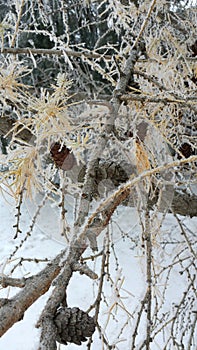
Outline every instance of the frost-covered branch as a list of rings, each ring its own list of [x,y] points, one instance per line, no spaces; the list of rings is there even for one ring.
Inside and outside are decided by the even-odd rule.
[[[71,49],[49,49],[21,48],[3,47],[5,48],[2,48],[1,54],[11,54],[15,55],[19,54],[30,55],[30,54],[37,55],[47,55],[64,56],[65,54],[70,57],[77,57],[81,58],[85,57],[91,59],[103,59],[107,61],[113,60],[111,55],[103,54],[99,54],[92,51],[87,52],[83,51],[78,52]],[[179,60],[184,60],[194,62],[197,60],[197,58],[193,57],[180,57]],[[157,62],[157,60],[153,58],[147,58],[143,59],[139,59],[139,62]],[[167,59],[162,59],[163,62],[167,61]]]
[[[85,57],[91,59],[100,59],[111,60],[113,56],[108,55],[104,55],[98,54],[94,52],[86,52],[84,51],[80,52],[69,49],[44,49],[24,48],[11,48],[5,47],[1,49],[1,54],[11,54],[15,55],[18,54],[31,55],[29,54],[36,55],[49,55],[62,56],[66,55],[70,57],[77,57],[81,58]]]
[[[131,52],[123,68],[116,87],[113,93],[113,96],[111,100],[111,104],[109,117],[106,122],[100,135],[97,139],[96,144],[91,154],[89,163],[88,164],[86,172],[85,179],[82,191],[81,199],[79,208],[78,217],[76,222],[75,227],[79,226],[80,228],[83,223],[89,211],[89,204],[92,199],[92,195],[94,187],[95,169],[98,167],[99,161],[106,146],[108,141],[109,135],[113,132],[114,126],[118,113],[119,108],[121,104],[118,95],[124,93],[128,84],[129,80],[133,74],[134,66],[137,61],[138,57],[138,49],[135,47]]]
[[[40,330],[39,350],[57,350],[57,342],[64,344],[71,342],[80,345],[86,336],[80,327],[80,322],[87,327],[87,336],[91,337],[96,326],[100,336],[103,348],[118,348],[118,343],[127,338],[132,350],[154,347],[163,331],[163,348],[182,347],[188,350],[193,346],[196,316],[194,312],[195,278],[195,235],[188,225],[188,217],[197,216],[195,184],[196,150],[196,77],[197,43],[194,38],[196,15],[192,8],[176,1],[129,1],[125,0],[81,1],[69,0],[67,6],[62,6],[62,1],[23,1],[1,4],[0,23],[1,52],[0,57],[0,132],[1,142],[6,144],[0,156],[1,168],[1,191],[16,198],[15,214],[16,242],[0,279],[2,288],[13,287],[21,289],[14,297],[0,298],[0,336],[22,318],[26,310],[51,287],[51,294],[41,312],[37,326]],[[136,208],[141,227],[126,222],[126,228],[122,229],[120,221],[116,223],[121,233],[121,243],[127,240],[137,247],[135,254],[146,267],[144,276],[144,288],[136,299],[138,304],[131,307],[127,298],[122,297],[124,277],[120,277],[121,266],[113,232],[114,222],[121,211],[132,210],[121,205],[132,206]],[[52,260],[18,257],[19,252],[33,236],[35,226],[50,200],[53,205],[49,208],[58,214],[56,232],[67,238],[67,248]],[[79,285],[83,273],[94,281],[95,295],[91,306],[87,305],[88,312],[69,307],[67,297],[70,282],[75,272],[79,272]],[[182,294],[174,306],[169,309],[166,301],[174,269],[179,273],[175,275],[186,280]],[[23,233],[23,206],[28,195],[31,199],[36,192],[44,199],[37,206],[28,229]],[[39,272],[27,278],[17,278],[17,270],[22,264],[41,261],[49,264]],[[118,320],[121,324],[113,341],[108,334],[109,323]],[[162,232],[162,226],[170,211],[178,220]],[[103,251],[87,257],[82,254],[97,251],[101,232],[105,237]],[[74,198],[75,211],[70,224],[67,196]],[[104,304],[107,308],[105,327],[100,312]],[[111,301],[105,293],[107,282],[110,289]],[[126,316],[123,321],[119,318],[118,307]],[[115,282],[112,275],[115,268],[118,272]],[[97,261],[101,262],[101,270],[97,273]],[[130,288],[127,295],[133,297],[133,292]],[[94,319],[89,319],[90,310],[94,315]],[[92,337],[86,348],[91,349]],[[92,269],[91,262],[94,258],[95,264]],[[144,334],[144,320],[147,324]],[[78,316],[80,321],[76,326]]]
[[[174,98],[165,97],[153,96],[146,96],[142,94],[138,95],[130,93],[126,95],[120,95],[120,100],[123,101],[127,102],[132,101],[139,101],[143,103],[156,103],[171,104],[169,103],[179,104],[188,107],[196,112],[197,112],[196,104],[196,100],[197,100],[195,96],[189,96],[186,98],[178,98],[180,99]]]

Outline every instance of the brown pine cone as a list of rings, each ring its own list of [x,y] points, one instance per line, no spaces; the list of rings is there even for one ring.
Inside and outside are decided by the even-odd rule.
[[[67,171],[67,170],[71,170],[76,163],[76,160],[73,154],[70,149],[69,149],[64,145],[62,148],[61,145],[58,141],[51,146],[51,148],[50,153],[57,167]]]
[[[91,317],[85,312],[76,307],[72,308],[66,308],[62,308],[58,310],[54,320],[55,324],[57,328],[57,341],[62,344],[67,345],[67,342],[73,343],[79,345],[83,342],[87,340],[86,337],[91,337],[95,330],[95,325],[94,318]]]
[[[191,145],[185,142],[186,143],[181,144],[180,148],[179,146],[179,151],[182,153],[185,158],[188,158],[195,153],[193,151]],[[182,158],[180,157],[182,156],[178,155],[178,159]]]
[[[194,57],[196,57],[197,55],[197,39],[190,47],[190,49],[192,52],[191,56]]]

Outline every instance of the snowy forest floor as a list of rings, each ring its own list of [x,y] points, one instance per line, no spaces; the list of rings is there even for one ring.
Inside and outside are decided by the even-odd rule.
[[[109,273],[114,282],[105,280],[103,298],[106,302],[101,302],[101,307],[99,321],[110,344],[116,344],[115,349],[131,349],[131,331],[134,327],[136,320],[135,316],[141,305],[146,286],[146,274],[145,257],[142,251],[139,238],[141,230],[137,211],[133,208],[120,207],[113,217],[113,223],[110,227],[110,233],[113,237],[113,248],[110,257]],[[28,201],[23,205],[21,221],[22,229],[21,237],[13,239],[15,232],[13,227],[15,223],[13,199],[8,195],[6,199],[0,196],[0,214],[1,218],[0,233],[0,272],[15,277],[27,276],[37,273],[47,262],[32,262],[32,259],[50,259],[58,254],[65,246],[63,238],[58,236],[58,213],[50,203],[46,204],[31,235],[9,262],[9,257],[23,238],[27,232],[36,208],[36,204]],[[51,289],[32,305],[25,314],[24,319],[13,326],[0,340],[0,350],[36,350],[39,338],[39,330],[34,327],[48,296],[51,294]],[[95,301],[99,281],[92,281],[88,277],[75,273],[72,278],[68,290],[68,307],[79,307],[85,311]],[[174,268],[169,279],[169,284],[164,309],[172,310],[173,306],[179,300],[184,289],[184,279],[180,278],[180,267],[177,263],[177,268]],[[176,234],[177,224],[172,215],[168,214],[162,226],[160,241],[165,241],[166,237],[173,239],[173,234]],[[90,349],[97,350],[103,349],[97,330],[93,337],[93,343]],[[62,345],[58,349],[64,350],[87,349],[87,343],[83,343],[80,347],[74,344]],[[87,261],[90,267],[99,273],[102,256],[92,261]],[[0,297],[10,297],[17,292],[16,288],[0,289]],[[184,224],[194,232],[197,225],[197,219],[184,218]],[[158,248],[158,254],[166,267],[167,264],[166,257],[170,255],[170,250],[166,244],[166,254],[162,257],[164,250]],[[162,342],[159,337],[152,346],[151,350],[162,349]],[[89,248],[85,253],[86,257],[94,255]],[[99,237],[99,251],[102,250],[102,237]],[[120,286],[120,296],[117,295],[115,287]],[[154,293],[162,293],[156,285]],[[70,216],[72,211],[72,199],[70,205]],[[142,335],[138,334],[139,342]],[[21,257],[24,261],[20,265]]]

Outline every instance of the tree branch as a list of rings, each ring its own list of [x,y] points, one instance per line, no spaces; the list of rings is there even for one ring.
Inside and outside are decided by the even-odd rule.
[[[112,57],[112,55],[108,55],[95,53],[90,51],[88,52],[79,52],[69,49],[60,50],[56,49],[45,49],[25,48],[17,48],[3,47],[0,53],[3,54],[11,54],[15,55],[20,54],[30,55],[28,54],[39,55],[51,55],[62,56],[66,54],[67,56],[78,57],[83,57],[93,59],[103,59],[109,61],[111,61]],[[196,57],[179,57],[178,60],[184,60],[191,61],[195,62],[197,59]],[[144,59],[139,59],[139,62],[158,62],[158,60],[153,58],[148,58]],[[160,62],[166,62],[169,60],[167,59],[161,59]]]
[[[173,167],[179,166],[188,162],[193,162],[197,161],[197,156],[193,156],[187,159],[184,159],[160,166],[154,169],[148,170],[119,188],[113,195],[103,201],[95,212],[90,217],[83,231],[78,239],[74,240],[69,249],[66,249],[60,254],[44,269],[36,275],[26,279],[24,288],[12,298],[8,300],[6,300],[0,310],[0,317],[1,321],[0,326],[0,337],[16,322],[22,319],[26,310],[42,295],[48,290],[52,282],[59,274],[63,265],[65,268],[58,278],[58,285],[54,290],[53,294],[47,304],[40,319],[40,323],[43,327],[42,335],[44,335],[44,331],[52,326],[52,320],[51,316],[56,309],[60,300],[65,296],[65,289],[72,274],[72,266],[76,267],[76,263],[89,245],[85,239],[87,230],[96,230],[97,237],[101,233],[108,223],[116,208],[128,197],[133,186],[144,178],[151,175]],[[98,215],[100,222],[94,220]],[[100,214],[104,217],[101,221]],[[43,349],[50,349],[43,346]]]
[[[40,349],[45,350],[49,349],[54,350],[56,349],[55,340],[56,335],[53,323],[53,317],[60,303],[65,302],[65,293],[69,278],[72,274],[72,269],[76,264],[81,255],[88,245],[94,250],[97,248],[96,237],[101,233],[108,223],[113,213],[119,204],[126,198],[130,191],[125,191],[123,195],[118,197],[118,200],[113,202],[105,211],[103,216],[103,220],[95,220],[88,225],[83,233],[79,235],[82,226],[89,213],[89,208],[93,193],[96,170],[99,164],[99,160],[105,148],[108,141],[108,137],[113,130],[118,111],[121,103],[117,95],[120,91],[121,94],[125,92],[129,80],[133,72],[134,66],[138,58],[138,51],[135,47],[130,53],[130,55],[126,62],[121,76],[114,91],[110,106],[110,114],[109,118],[104,126],[103,131],[97,141],[92,153],[86,170],[85,179],[80,200],[77,218],[74,225],[74,234],[69,246],[68,258],[70,255],[70,261],[67,257],[64,271],[57,277],[56,286],[44,309],[39,322],[39,326],[41,326]],[[50,329],[50,333],[48,333],[48,329]]]
[[[134,186],[147,177],[149,177],[154,174],[161,173],[168,169],[177,167],[186,163],[191,163],[197,161],[197,156],[192,156],[187,159],[183,159],[171,162],[167,164],[162,165],[146,171],[142,173],[133,179],[128,181],[127,183],[121,186],[110,196],[102,202],[94,213],[90,216],[86,225],[82,233],[81,232],[81,237],[83,237],[94,222],[97,216],[100,217],[100,213],[104,214],[104,218],[100,225],[97,229],[97,235],[100,234],[101,230],[107,225],[111,217],[117,206],[121,204],[129,195],[133,186]]]
[[[188,95],[187,99],[179,98],[181,99],[174,98],[162,97],[162,98],[158,96],[146,96],[141,94],[139,95],[130,93],[128,94],[120,95],[119,97],[121,101],[129,102],[130,101],[139,101],[143,103],[161,103],[165,104],[172,103],[180,104],[184,106],[188,107],[196,112],[197,112],[197,107],[196,109],[194,105],[191,105],[191,102],[195,103],[196,106],[196,97],[193,96],[189,97]],[[186,102],[189,101],[190,101],[190,103]]]
[[[156,2],[156,0],[152,0],[151,4],[150,5],[149,9],[145,18],[142,24],[141,28],[135,41],[134,46],[137,45],[140,39],[147,24],[151,14],[155,6]]]
[[[25,48],[11,48],[5,47],[1,49],[1,54],[12,54],[14,55],[19,54],[23,54],[27,55],[31,54],[36,55],[51,55],[62,56],[66,54],[67,56],[78,57],[82,57],[93,59],[100,59],[111,60],[113,56],[109,55],[105,55],[99,54],[92,52],[86,53],[88,52],[79,52],[69,49],[60,50],[54,49],[45,49]]]
[[[26,283],[26,279],[24,278],[13,278],[3,275],[1,275],[0,278],[0,283],[3,289],[4,288],[5,288],[9,286],[22,288],[24,287]]]
[[[0,337],[10,328],[11,328],[13,324],[19,321],[23,318],[25,312],[40,296],[47,292],[47,291],[51,285],[52,280],[57,276],[60,271],[59,262],[62,256],[62,253],[54,259],[47,267],[36,275],[26,279],[24,288],[12,298],[7,300],[4,306],[0,308]]]
[[[118,96],[124,93],[128,84],[130,78],[133,74],[134,66],[138,59],[138,49],[134,48],[130,53],[129,57],[126,61],[123,69],[112,97],[110,107],[110,115],[103,128],[103,133],[99,136],[94,149],[93,150],[86,171],[85,179],[82,191],[78,214],[78,217],[75,224],[76,229],[80,227],[84,222],[88,214],[89,210],[89,205],[92,199],[92,195],[94,186],[95,170],[98,168],[99,160],[106,146],[108,141],[108,137],[114,128],[115,121],[117,117],[119,108],[121,104],[120,100]]]

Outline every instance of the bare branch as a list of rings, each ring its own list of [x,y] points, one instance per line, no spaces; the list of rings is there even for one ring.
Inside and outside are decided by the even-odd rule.
[[[13,278],[3,275],[1,275],[0,278],[0,283],[3,288],[7,288],[9,286],[22,288],[24,287],[26,283],[26,279],[24,278]]]
[[[191,252],[191,253],[196,260],[197,256],[197,255],[193,248],[191,243],[188,237],[187,236],[187,235],[183,226],[179,217],[175,214],[174,215],[178,223],[181,230],[182,235],[184,236],[185,240],[186,241]]]
[[[152,0],[151,4],[150,5],[149,9],[145,18],[143,22],[140,30],[134,44],[134,47],[138,44],[141,37],[146,26],[148,21],[155,6],[156,2],[156,0]]]
[[[163,97],[155,96],[155,97],[139,94],[141,95],[132,94],[131,93],[124,95],[120,95],[119,97],[121,101],[129,102],[130,101],[139,101],[143,103],[161,103],[166,104],[173,103],[182,105],[188,107],[196,112],[197,112],[197,108],[195,106],[196,104],[196,97],[190,96],[192,97],[188,96],[187,98],[183,98],[177,99],[167,97]],[[192,101],[195,105],[192,105],[191,103]],[[189,101],[190,101],[190,103],[186,102]]]
[[[65,54],[72,57],[85,57],[91,59],[104,59],[108,61],[111,61],[112,57],[111,55],[104,55],[92,52],[91,51],[87,52],[81,51],[83,52],[79,52],[69,49],[60,50],[54,49],[44,49],[24,48],[19,48],[3,47],[1,50],[1,54],[11,54],[15,55],[20,54],[30,55],[28,54],[37,55],[49,55],[64,56],[64,53]],[[197,60],[197,58],[193,57],[180,57],[179,60],[185,60],[189,61],[194,62]],[[139,62],[157,62],[158,60],[153,58],[150,58],[146,59],[139,59]],[[169,59],[163,59],[160,61],[165,62],[169,61],[167,60]]]
[[[94,280],[98,278],[98,276],[95,272],[90,269],[86,263],[84,263],[82,264],[77,262],[72,266],[73,270],[73,271],[77,271],[81,274],[85,274],[86,275],[92,279]]]
[[[21,54],[30,55],[28,54],[37,55],[51,55],[62,56],[66,54],[67,55],[73,57],[85,57],[91,59],[100,59],[111,60],[113,56],[107,55],[103,56],[103,55],[92,52],[88,53],[83,51],[82,52],[78,52],[73,50],[67,49],[62,50],[52,49],[44,49],[24,48],[9,48],[5,47],[1,49],[1,54],[12,54],[16,55],[17,54]]]
[[[8,300],[4,306],[0,308],[0,317],[1,321],[0,326],[0,337],[10,328],[11,328],[14,323],[22,319],[26,310],[42,295],[49,289],[52,280],[57,276],[60,271],[59,262],[63,254],[58,255],[52,262],[53,263],[48,264],[46,268],[34,276],[26,279],[24,288],[12,298]]]

